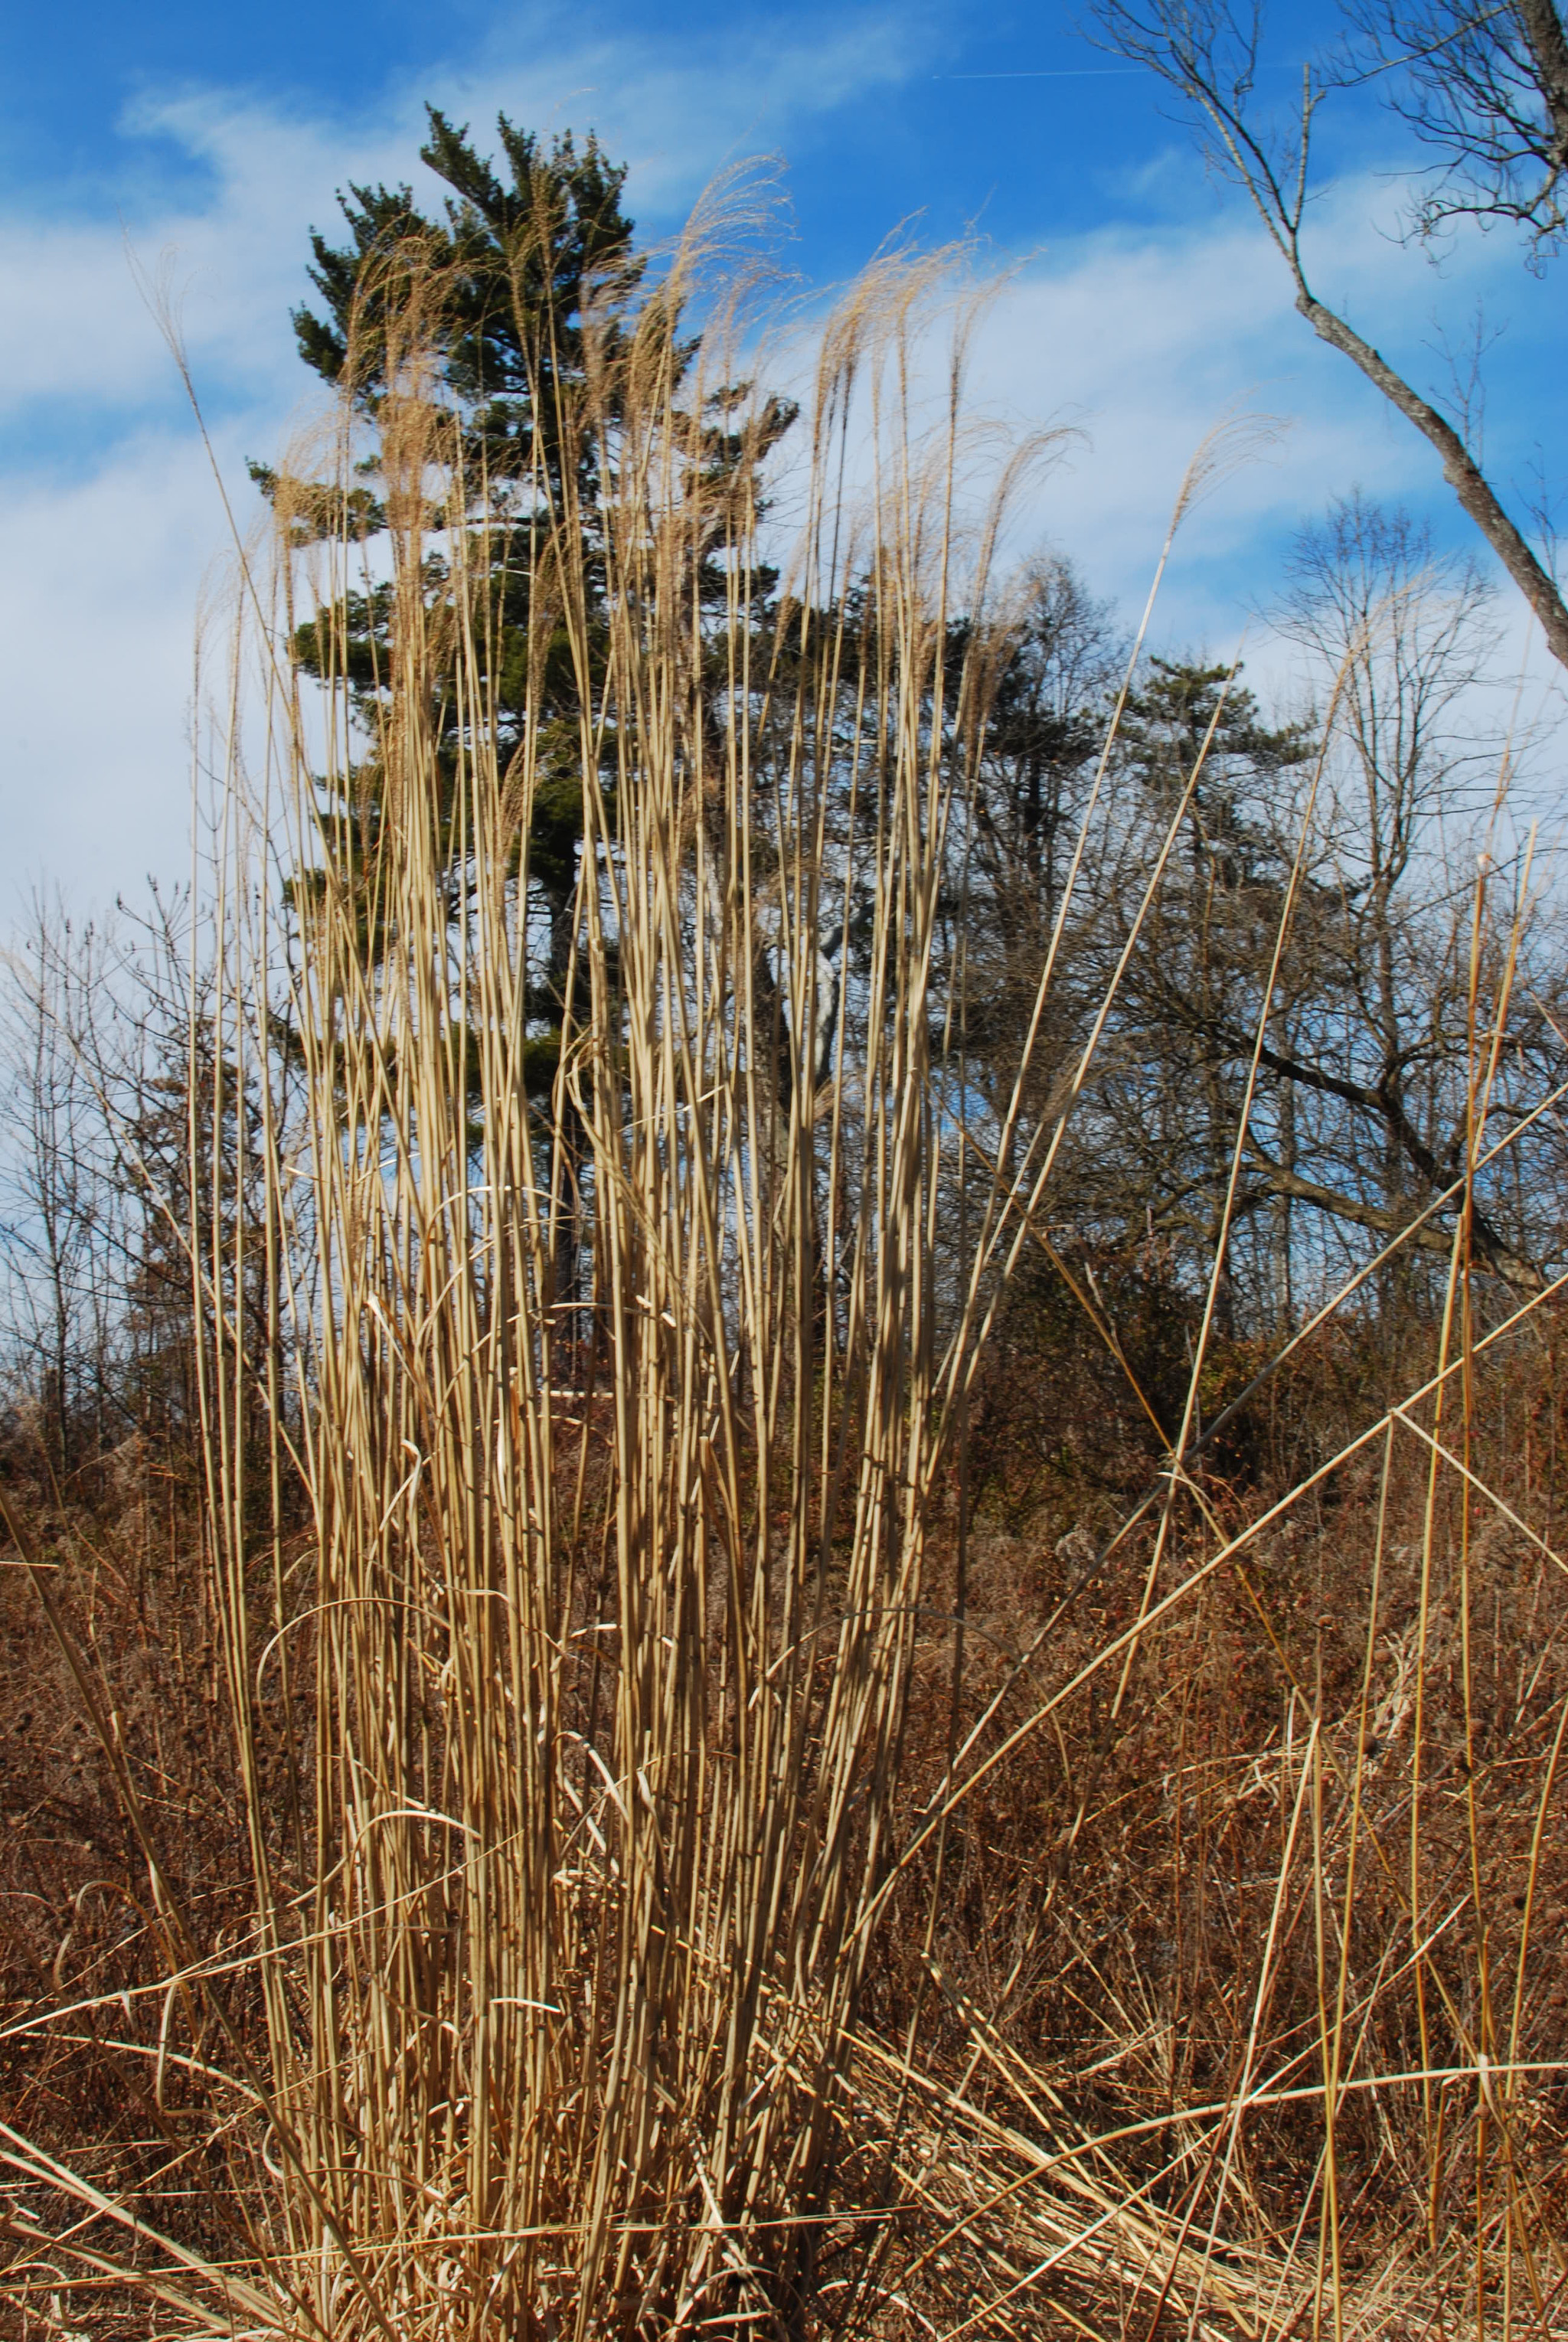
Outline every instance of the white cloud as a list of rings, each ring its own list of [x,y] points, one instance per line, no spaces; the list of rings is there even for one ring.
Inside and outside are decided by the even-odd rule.
[[[1050,486],[1065,542],[1076,542],[1108,589],[1128,597],[1152,569],[1183,470],[1203,436],[1238,403],[1280,418],[1288,427],[1271,461],[1248,466],[1213,496],[1183,535],[1192,555],[1206,564],[1238,551],[1260,532],[1309,513],[1360,479],[1386,497],[1421,497],[1438,476],[1432,452],[1342,356],[1321,345],[1293,308],[1289,280],[1278,256],[1250,218],[1233,212],[1136,239],[1119,228],[1048,253],[1015,286],[980,337],[974,371],[976,392],[1021,417],[1068,404],[1091,435],[1094,452]],[[1343,187],[1326,226],[1336,238],[1344,295],[1407,342],[1427,286],[1411,284],[1406,256],[1378,239],[1351,233],[1363,215],[1362,189]]]
[[[10,496],[0,522],[0,655],[4,666],[0,766],[5,802],[9,874],[15,885],[57,880],[78,900],[95,904],[137,887],[146,873],[179,879],[186,873],[190,774],[185,713],[192,685],[195,601],[216,538],[217,500],[181,442],[152,433],[128,443],[107,466],[82,483]]]
[[[243,510],[249,500],[243,459],[275,450],[307,388],[286,320],[303,292],[306,226],[335,222],[335,191],[351,181],[416,179],[424,94],[482,133],[499,109],[544,130],[592,121],[611,154],[630,157],[629,206],[643,227],[665,234],[725,161],[914,69],[921,53],[907,19],[873,12],[844,16],[824,34],[734,39],[692,63],[654,39],[583,42],[562,15],[533,12],[473,70],[435,75],[372,115],[345,126],[209,89],[141,99],[126,120],[128,135],[167,139],[205,169],[205,188],[128,222],[9,218],[0,239],[0,312],[8,322],[0,413],[15,454],[0,511],[0,776],[13,886],[58,878],[85,900],[103,900],[151,869],[179,875],[186,866],[187,724],[194,612],[204,571],[225,545],[223,508],[145,290],[167,289],[231,493]]]
[[[167,141],[205,171],[205,192],[127,219],[57,223],[27,213],[7,220],[0,248],[0,313],[7,317],[8,359],[0,385],[0,415],[14,417],[42,402],[82,402],[110,414],[165,391],[168,360],[137,282],[165,278],[178,298],[191,355],[223,397],[275,398],[298,382],[286,312],[303,295],[306,225],[336,226],[335,191],[352,182],[420,180],[424,95],[484,135],[498,111],[545,132],[592,124],[610,154],[630,161],[629,204],[641,226],[661,235],[676,225],[714,173],[738,155],[754,154],[807,120],[908,78],[923,56],[908,20],[876,12],[842,16],[827,30],[783,37],[740,34],[693,62],[653,36],[585,40],[572,34],[566,17],[534,9],[492,45],[486,60],[460,73],[436,71],[375,113],[345,125],[202,87],[140,98],[125,115],[127,137]]]
[[[203,572],[225,545],[223,511],[114,224],[58,225],[17,219],[0,240],[0,305],[14,326],[0,410],[41,454],[0,505],[0,772],[14,877],[58,876],[89,900],[185,865],[192,616]],[[1137,238],[1125,230],[1070,239],[1025,269],[999,297],[975,343],[971,377],[978,404],[1024,428],[1071,418],[1089,435],[1034,496],[1024,535],[1063,545],[1131,615],[1141,606],[1183,470],[1202,436],[1240,396],[1294,421],[1273,459],[1226,481],[1183,529],[1160,631],[1165,640],[1231,650],[1243,617],[1239,597],[1289,528],[1358,482],[1421,504],[1440,488],[1425,447],[1293,312],[1283,270],[1253,223],[1234,210]],[[133,222],[131,241],[148,272],[165,263],[226,476],[243,486],[243,457],[275,449],[305,386],[285,319],[300,293],[306,224],[329,225],[337,185],[408,175],[421,123],[413,95],[345,129],[219,93],[185,92],[143,106],[137,119],[206,166],[206,193]],[[482,128],[499,106],[528,125],[594,121],[611,153],[632,157],[631,210],[654,234],[669,230],[716,167],[915,69],[921,54],[891,16],[871,15],[765,47],[744,39],[693,66],[655,42],[574,43],[560,28],[529,57],[495,46],[481,69],[425,84],[454,115]],[[1333,273],[1323,288],[1417,345],[1433,287],[1407,255],[1363,229],[1365,187],[1344,187],[1314,225]],[[1517,263],[1499,248],[1481,245],[1456,293],[1465,298]]]

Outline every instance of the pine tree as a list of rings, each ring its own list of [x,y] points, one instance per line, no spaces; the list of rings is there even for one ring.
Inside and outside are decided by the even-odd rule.
[[[353,185],[339,201],[350,235],[341,246],[313,230],[310,276],[324,306],[292,313],[301,357],[327,382],[343,387],[369,425],[385,424],[390,393],[389,339],[422,303],[440,391],[458,421],[458,471],[473,496],[466,520],[483,527],[490,575],[482,634],[491,665],[481,679],[504,765],[532,725],[535,774],[526,857],[530,916],[548,938],[530,998],[529,1086],[547,1091],[557,1062],[584,821],[580,664],[546,593],[536,602],[538,546],[565,521],[580,532],[589,597],[590,668],[603,607],[601,445],[574,424],[586,385],[592,317],[593,362],[612,374],[644,304],[657,301],[621,202],[626,169],[610,162],[591,135],[581,151],[569,133],[546,145],[498,117],[504,177],[439,110],[428,108],[429,134],[420,158],[452,190],[438,218],[419,211],[409,186]],[[367,739],[388,702],[393,589],[370,584],[298,627],[293,652],[305,674],[346,676]],[[794,418],[787,401],[768,402],[760,431],[734,432],[729,418],[744,388],[726,385],[707,399],[701,457],[709,482],[759,462]],[[373,863],[383,804],[373,755],[355,770],[356,805],[330,807],[326,851]],[[296,534],[342,529],[343,494],[288,483]],[[453,770],[461,697],[452,691],[432,703],[444,770]],[[387,526],[387,511],[368,485],[349,495],[351,525],[368,538]],[[673,315],[664,324],[679,380],[694,351]],[[716,565],[704,598],[722,610],[727,582]],[[290,890],[298,904],[325,874],[296,872]],[[763,572],[750,623],[766,625],[768,577]],[[278,476],[255,465],[257,483],[275,499]],[[611,793],[614,743],[606,738],[604,786]],[[436,594],[444,581],[434,557],[428,570]]]
[[[569,133],[546,147],[501,116],[498,129],[508,177],[476,152],[466,133],[433,107],[421,158],[453,191],[438,217],[420,212],[409,186],[353,185],[339,200],[350,237],[340,246],[313,230],[311,278],[324,306],[292,314],[301,358],[327,382],[343,387],[370,425],[383,423],[390,390],[388,333],[423,298],[440,388],[459,423],[459,469],[485,523],[491,562],[484,636],[493,669],[483,677],[504,761],[534,722],[542,772],[526,849],[532,910],[544,914],[549,942],[531,1021],[558,1029],[583,820],[577,693],[565,635],[557,627],[541,663],[528,649],[536,578],[529,541],[569,499],[586,537],[591,579],[599,486],[593,438],[572,431],[565,416],[584,380],[586,311],[602,308],[613,346],[644,275],[621,198],[625,169],[611,164],[592,136],[580,153]],[[298,627],[294,656],[305,674],[345,673],[367,739],[388,697],[392,589],[372,584]],[[373,756],[356,769],[357,805],[332,807],[335,854],[348,836],[365,868],[373,863],[383,804]],[[288,484],[296,535],[341,525],[340,497]],[[385,506],[367,486],[351,495],[353,525],[367,538],[386,527]],[[459,719],[457,695],[445,694],[432,706],[448,773]],[[530,1056],[531,1080],[547,1087],[555,1060],[548,1028]],[[297,900],[320,887],[325,873],[295,872],[290,889]],[[265,493],[276,498],[279,478],[261,465],[252,468]]]

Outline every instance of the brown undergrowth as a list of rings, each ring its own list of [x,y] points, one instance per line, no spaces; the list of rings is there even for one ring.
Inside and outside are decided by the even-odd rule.
[[[1495,2257],[1500,2224],[1533,2238],[1543,2307],[1559,2283],[1553,2244],[1568,2215],[1568,1856],[1542,1796],[1566,1699],[1563,1571],[1527,1532],[1550,1542],[1560,1488],[1563,1332],[1555,1311],[1516,1345],[1475,1407],[1471,1467],[1518,1511],[1474,1528],[1461,1584],[1462,1520],[1446,1491],[1422,1653],[1425,1448],[1407,1432],[1383,1487],[1382,1449],[1363,1452],[1144,1636],[1124,1716],[1112,1725],[1113,1669],[1060,1697],[1133,1625],[1145,1595],[1146,1543],[1106,1558],[1074,1490],[1025,1517],[1005,1481],[974,1488],[959,1596],[954,1495],[919,1635],[900,1817],[912,1834],[944,1781],[955,1638],[963,1634],[966,1716],[994,1710],[976,1757],[1059,1699],[913,1863],[865,1980],[832,2196],[863,2212],[825,2226],[814,2283],[826,2327],[852,2298],[852,2331],[948,2330],[1054,2252],[1114,2200],[1133,2207],[1082,2271],[1026,2285],[977,2330],[1145,2332],[1159,2305],[1159,2238],[1175,2222],[1246,2289],[1306,2254],[1309,2287],[1323,2178],[1323,1911],[1331,1921],[1330,2007],[1339,2002],[1340,1911],[1352,1908],[1343,1987],[1351,2052],[1334,2134],[1341,2284],[1371,2293],[1370,2331],[1393,2331],[1412,2298],[1469,2321],[1477,2251]],[[167,2051],[167,1949],[113,1776],[32,1588],[15,1567],[0,1582],[14,1708],[5,1748],[5,2121],[212,2264],[248,2257],[244,2192],[211,2129],[211,2103]],[[72,1501],[15,1458],[7,1482],[125,1753],[170,1879],[220,1963],[248,1934],[243,1815],[192,1488],[131,1449]],[[10,2193],[14,2330],[44,2334],[61,2309],[86,2332],[146,2331],[147,2304],[75,2266],[43,2267],[25,2231],[57,2223],[113,2255],[125,2238],[36,2180]],[[1343,1335],[1333,1328],[1292,1377],[1292,1413],[1333,1439],[1348,1375]],[[1084,2187],[1033,2232],[1025,2216],[1031,2165],[1073,2170]],[[1294,1485],[1265,1478],[1238,1494],[1211,1477],[1204,1499],[1233,1531]],[[265,2031],[242,1963],[225,2003],[258,2051]],[[1418,1784],[1423,1961],[1413,1962],[1410,1847]],[[1503,2075],[1484,2095],[1473,2077],[1485,2045]],[[1172,1555],[1172,1582],[1189,1573],[1203,1546]],[[1104,1416],[1058,1430],[1103,1437]]]

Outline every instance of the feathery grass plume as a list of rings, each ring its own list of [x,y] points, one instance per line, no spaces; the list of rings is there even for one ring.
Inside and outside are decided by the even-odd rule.
[[[796,2318],[843,2141],[846,2053],[889,1860],[941,1444],[933,1249],[944,1130],[931,1069],[933,937],[951,803],[964,788],[996,646],[983,616],[994,524],[962,584],[969,646],[949,665],[962,545],[953,506],[958,398],[928,447],[907,426],[911,344],[934,272],[896,266],[855,294],[824,340],[800,587],[770,607],[757,535],[764,403],[733,388],[724,320],[691,345],[678,322],[704,254],[699,231],[628,332],[589,331],[584,395],[553,419],[568,457],[519,510],[496,510],[473,478],[429,365],[432,285],[405,253],[406,303],[377,305],[386,382],[375,450],[391,542],[392,667],[373,739],[375,819],[354,826],[349,710],[334,712],[325,793],[292,699],[278,730],[296,867],[314,862],[288,1006],[307,1157],[276,1155],[281,1243],[312,1248],[297,1412],[316,1540],[261,1654],[245,1622],[244,1479],[215,1362],[214,1428],[225,1461],[231,1688],[242,1722],[269,1666],[315,1720],[296,1834],[275,1847],[257,1777],[253,1831],[262,1928],[287,2247],[317,2321],[458,2332],[496,2317],[542,2334]],[[497,751],[485,585],[501,555],[532,564],[531,659],[564,634],[577,678],[584,849],[554,1096],[534,1103],[526,1078],[531,802],[554,774],[531,732],[504,768]],[[864,935],[863,1049],[851,1057],[826,929]],[[864,377],[873,481],[853,522],[834,499]],[[273,981],[237,939],[236,999]],[[328,611],[355,550],[338,532]],[[600,485],[592,520],[575,500],[590,466]]]

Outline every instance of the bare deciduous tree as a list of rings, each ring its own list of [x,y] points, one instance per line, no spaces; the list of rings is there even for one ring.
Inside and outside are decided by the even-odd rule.
[[[87,1007],[103,971],[104,938],[95,928],[76,926],[58,904],[35,896],[17,949],[9,955],[0,1015],[0,1075],[5,1088],[5,1216],[0,1226],[9,1363],[33,1398],[49,1461],[62,1474],[72,1467],[84,1419],[103,1398],[105,1362],[115,1309],[114,1223],[119,1203],[102,1115],[80,1049]]]
[[[1357,495],[1332,505],[1323,523],[1297,537],[1277,624],[1312,656],[1324,687],[1336,677],[1334,752],[1320,816],[1327,886],[1310,937],[1309,982],[1294,1022],[1295,1044],[1273,1035],[1263,1060],[1281,1081],[1333,1106],[1318,1135],[1326,1170],[1317,1181],[1302,1179],[1284,1163],[1265,1164],[1276,1190],[1373,1230],[1394,1230],[1451,1184],[1463,1159],[1477,821],[1496,787],[1498,744],[1475,734],[1470,698],[1497,646],[1490,586],[1472,562],[1436,553],[1427,529]],[[1510,1282],[1530,1286],[1533,1233],[1476,1203],[1473,1223],[1476,1252]],[[1476,976],[1483,991],[1499,975],[1496,938],[1483,935]]]
[[[1474,5],[1474,0],[1349,0],[1353,70],[1363,77],[1394,72],[1389,103],[1439,162],[1418,196],[1413,225],[1425,237],[1460,218],[1513,225],[1529,235],[1532,265],[1539,268],[1561,245],[1568,226],[1563,182],[1568,171],[1568,35],[1553,0],[1513,0],[1513,5]]]
[[[1500,997],[1514,906],[1493,878],[1474,938],[1476,869],[1503,753],[1475,694],[1497,645],[1493,589],[1473,561],[1439,552],[1410,515],[1353,495],[1297,540],[1276,625],[1306,653],[1317,706],[1333,716],[1320,766],[1315,720],[1280,726],[1225,669],[1152,661],[1127,701],[1106,779],[1105,806],[1073,902],[1067,975],[1055,986],[1017,1145],[1056,1112],[1058,1090],[1138,916],[1150,942],[1120,979],[1095,1076],[1079,1100],[1056,1184],[1059,1234],[1105,1261],[1157,1256],[1187,1291],[1229,1226],[1217,1304],[1223,1328],[1251,1334],[1297,1322],[1301,1300],[1420,1222],[1377,1290],[1380,1306],[1403,1321],[1430,1300],[1430,1272],[1451,1250],[1475,1032]],[[1105,723],[1112,692],[1103,616],[1054,568],[1027,581],[1026,625],[997,693],[972,803],[952,832],[954,947],[943,1004],[965,1124],[980,1139],[1014,1071],[1095,759],[1082,746]],[[1561,1169],[1544,1126],[1476,1184],[1470,1222],[1474,1257],[1505,1287],[1533,1290],[1560,1246]],[[1496,1077],[1499,1124],[1562,1077],[1545,928],[1533,911],[1523,949],[1542,1012],[1515,1004],[1516,1052]],[[1166,826],[1180,806],[1179,833],[1154,903],[1139,909]],[[1232,1188],[1235,1129],[1250,1090],[1246,1148]]]
[[[1253,104],[1263,25],[1261,0],[1236,8],[1224,0],[1095,0],[1093,15],[1109,46],[1155,73],[1178,93],[1199,122],[1209,157],[1245,189],[1292,275],[1297,307],[1319,336],[1347,357],[1433,447],[1457,500],[1488,542],[1533,612],[1556,660],[1568,666],[1568,606],[1558,582],[1503,503],[1462,414],[1460,428],[1339,311],[1322,299],[1309,273],[1303,245],[1313,122],[1327,93],[1353,77],[1344,57],[1304,70],[1299,117],[1283,135],[1258,117]],[[1396,105],[1447,161],[1417,215],[1433,227],[1459,215],[1513,219],[1528,230],[1538,266],[1560,239],[1562,180],[1568,130],[1568,42],[1553,0],[1509,0],[1487,10],[1453,5],[1451,0],[1372,0],[1355,20],[1375,55],[1372,70],[1397,67],[1411,78],[1390,84]]]

